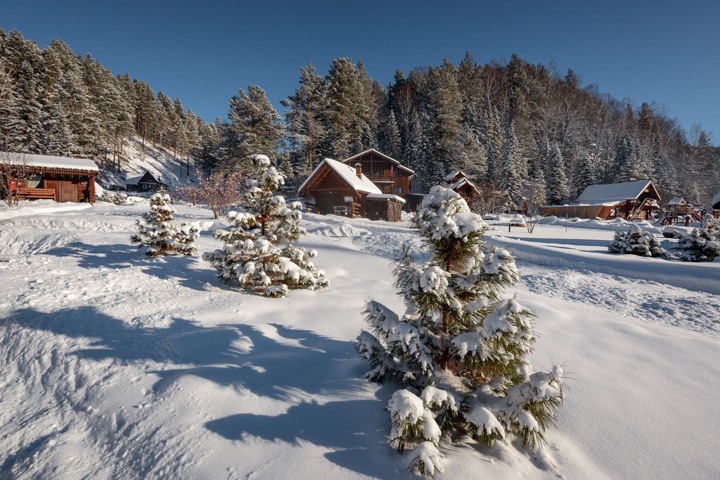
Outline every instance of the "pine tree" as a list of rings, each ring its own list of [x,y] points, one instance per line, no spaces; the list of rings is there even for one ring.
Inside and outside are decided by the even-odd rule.
[[[313,65],[308,65],[301,68],[300,79],[300,88],[296,89],[294,94],[281,102],[285,108],[286,126],[290,144],[291,154],[297,169],[303,176],[309,175],[322,159],[323,153],[321,149],[326,139],[326,128],[321,118],[327,109],[327,89],[322,77],[317,74]]]
[[[269,158],[274,159],[281,146],[281,142],[284,137],[284,128],[281,118],[267,98],[265,91],[256,85],[250,83],[247,93],[241,88],[238,95],[231,98],[228,116],[230,123],[226,131],[228,147],[228,160],[233,164],[245,168],[242,164],[249,156],[263,152],[268,152]]]
[[[242,288],[255,291],[269,297],[281,297],[287,295],[288,289],[321,289],[329,286],[323,272],[315,268],[311,260],[316,255],[315,251],[297,247],[291,244],[307,232],[300,226],[301,214],[301,204],[297,202],[287,205],[283,197],[274,193],[284,182],[283,176],[272,166],[268,157],[263,155],[252,155],[249,160],[247,181],[239,203],[239,211],[228,212],[227,219],[233,224],[230,229],[217,231],[215,237],[225,243],[224,248],[203,254],[204,259],[212,263],[219,272],[219,278],[225,282],[238,282]]]
[[[623,232],[619,231],[615,233],[613,241],[609,244],[608,249],[609,253],[631,254],[648,257],[664,257],[668,254],[652,232],[643,231],[640,226],[633,224],[628,231]]]
[[[362,332],[358,339],[357,348],[361,356],[372,367],[366,378],[376,381],[394,380],[404,388],[394,394],[389,404],[392,428],[391,443],[400,450],[416,447],[413,464],[418,472],[432,473],[439,465],[437,447],[442,438],[466,434],[487,445],[513,435],[519,437],[523,445],[538,446],[544,442],[543,432],[551,423],[563,399],[563,372],[558,365],[549,372],[534,372],[527,358],[535,340],[531,311],[519,304],[516,298],[502,298],[502,291],[520,279],[513,257],[505,250],[487,246],[482,239],[486,225],[478,215],[471,213],[465,201],[451,190],[436,185],[426,197],[412,222],[431,254],[431,260],[423,265],[417,264],[408,251],[395,264],[395,285],[403,296],[407,309],[402,318],[377,301],[368,301],[365,311],[371,330]]]
[[[146,254],[152,257],[174,255],[192,255],[196,254],[195,242],[199,236],[199,227],[195,224],[189,224],[183,223],[178,226],[173,224],[173,215],[175,211],[171,204],[171,198],[168,194],[156,193],[150,199],[150,211],[143,214],[143,218],[136,221],[139,232],[131,236],[131,243],[138,244],[140,248],[146,247]]]

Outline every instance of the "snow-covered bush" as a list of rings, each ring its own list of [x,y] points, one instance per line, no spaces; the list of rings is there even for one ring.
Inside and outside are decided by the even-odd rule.
[[[225,247],[204,254],[204,258],[212,263],[219,272],[219,277],[226,282],[238,282],[244,288],[256,291],[266,296],[275,297],[284,297],[289,289],[319,289],[329,286],[323,271],[315,268],[311,260],[317,252],[294,246],[290,243],[297,240],[307,232],[300,226],[301,214],[301,205],[298,201],[288,206],[283,197],[273,193],[284,183],[284,177],[271,165],[268,157],[264,155],[251,155],[251,164],[246,181],[245,190],[241,193],[239,210],[229,212],[226,218],[233,224],[229,229],[216,231],[215,237],[223,241]]]
[[[689,234],[685,234],[680,237],[676,249],[680,250],[681,260],[696,262],[705,261],[713,261],[716,257],[720,257],[720,223],[710,215],[706,215],[703,220],[702,227],[694,229]]]
[[[171,204],[171,198],[168,194],[156,193],[150,199],[150,211],[143,214],[142,218],[137,221],[139,232],[131,236],[131,243],[138,244],[140,248],[147,247],[146,252],[147,256],[188,255],[194,255],[196,251],[195,242],[199,236],[199,225],[183,223],[175,226],[172,222],[175,211]]]
[[[100,199],[100,200],[117,205],[122,205],[128,203],[128,198],[127,194],[120,192],[104,191]]]
[[[366,377],[374,381],[394,380],[404,388],[394,394],[389,404],[392,428],[391,443],[400,450],[414,447],[412,466],[417,473],[431,476],[442,467],[436,447],[443,437],[468,434],[475,439],[489,445],[510,435],[518,436],[524,446],[539,447],[544,441],[543,432],[553,421],[556,410],[563,402],[563,370],[557,365],[549,372],[534,372],[527,358],[534,342],[532,312],[519,304],[515,298],[502,298],[502,291],[520,278],[514,259],[506,250],[487,246],[483,240],[485,224],[481,217],[471,212],[464,200],[452,190],[437,186],[426,197],[412,221],[432,256],[430,262],[420,265],[407,253],[395,262],[395,285],[405,299],[406,313],[401,317],[380,303],[371,300],[366,305],[366,319],[371,328],[358,336],[357,351],[372,366]]]
[[[643,231],[641,227],[635,224],[631,224],[629,230],[625,232],[619,231],[615,233],[613,241],[608,246],[609,253],[626,253],[649,257],[664,257],[668,254],[662,247],[655,235],[650,232]]]

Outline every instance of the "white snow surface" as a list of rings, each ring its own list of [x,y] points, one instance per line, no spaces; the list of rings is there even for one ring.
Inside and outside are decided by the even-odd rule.
[[[354,350],[355,338],[363,327],[364,304],[370,297],[403,314],[403,303],[394,290],[391,260],[407,241],[419,255],[423,247],[408,224],[305,214],[302,222],[309,232],[298,245],[319,251],[313,263],[326,272],[331,288],[318,292],[291,290],[286,298],[272,299],[241,292],[220,282],[213,267],[199,257],[146,258],[129,240],[137,219],[150,208],[146,200],[133,205],[30,203],[0,210],[0,478],[105,479],[171,478],[176,479],[415,479],[407,470],[409,453],[400,455],[386,443],[392,431],[386,406],[396,387],[368,383],[362,376],[368,369]],[[486,231],[487,238],[517,256],[522,280],[507,292],[535,313],[537,340],[531,361],[540,370],[561,362],[569,382],[566,400],[541,452],[528,451],[511,441],[490,449],[471,443],[439,444],[446,457],[440,478],[573,479],[720,478],[720,402],[720,262],[692,263],[606,253],[618,224],[546,221],[533,229],[508,228],[501,218]],[[175,205],[177,222],[200,222],[199,253],[221,247],[211,232],[220,225],[206,208]],[[662,246],[672,248],[674,240],[666,239]]]
[[[87,159],[45,155],[21,153],[0,152],[0,161],[4,160],[9,161],[13,164],[23,165],[36,167],[57,168],[72,170],[92,171],[96,172],[100,170],[93,160]]]

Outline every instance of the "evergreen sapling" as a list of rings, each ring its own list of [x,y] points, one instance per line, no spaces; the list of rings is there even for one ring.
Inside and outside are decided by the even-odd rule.
[[[212,263],[219,272],[219,277],[226,282],[238,282],[242,288],[255,291],[269,297],[281,297],[286,295],[289,289],[306,289],[313,290],[328,287],[323,270],[317,270],[311,260],[316,256],[316,251],[297,247],[291,244],[307,232],[300,226],[301,214],[301,204],[297,202],[287,205],[283,197],[274,193],[284,182],[284,177],[272,166],[268,157],[264,155],[251,155],[247,175],[238,210],[229,212],[226,217],[232,224],[229,229],[216,231],[215,237],[225,243],[224,247],[204,254],[204,259]]]
[[[175,211],[171,204],[171,198],[168,194],[156,193],[150,199],[150,211],[144,213],[141,219],[137,221],[139,232],[131,236],[131,243],[138,244],[140,248],[146,247],[146,254],[151,257],[173,255],[194,255],[196,251],[195,242],[199,236],[199,226],[195,224],[189,224],[183,223],[179,225],[172,224]]]
[[[511,436],[519,437],[523,446],[540,447],[544,441],[543,432],[552,422],[563,399],[563,370],[557,365],[548,372],[534,372],[528,358],[535,340],[531,311],[519,304],[515,298],[502,298],[501,293],[520,278],[513,258],[506,250],[486,245],[483,240],[485,224],[479,216],[471,212],[464,200],[450,189],[437,186],[431,189],[412,221],[431,254],[431,260],[421,266],[406,252],[395,265],[396,287],[404,297],[406,310],[402,318],[380,303],[370,300],[366,305],[366,320],[372,329],[358,335],[357,350],[370,367],[367,378],[376,382],[395,381],[402,387],[393,396],[388,405],[392,424],[391,444],[401,450],[415,448],[411,465],[416,473],[432,477],[442,469],[442,456],[437,448],[442,438],[467,435],[487,446]]]

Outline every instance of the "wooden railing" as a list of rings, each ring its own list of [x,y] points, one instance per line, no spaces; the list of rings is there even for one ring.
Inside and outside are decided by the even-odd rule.
[[[55,199],[55,189],[39,188],[21,188],[23,187],[17,189],[17,194],[18,198],[25,199]]]

